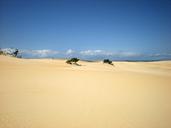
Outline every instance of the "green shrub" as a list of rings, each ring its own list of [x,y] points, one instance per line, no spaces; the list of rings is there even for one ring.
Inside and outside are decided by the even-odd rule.
[[[68,64],[72,64],[71,61],[72,60],[67,60],[66,63]]]
[[[66,61],[67,64],[71,64],[75,63],[75,64],[80,60],[77,58],[72,58]]]
[[[4,54],[3,51],[0,50],[0,55],[3,55]]]
[[[113,65],[112,61],[109,60],[109,59],[105,59],[104,58],[103,63],[107,63],[108,64]]]

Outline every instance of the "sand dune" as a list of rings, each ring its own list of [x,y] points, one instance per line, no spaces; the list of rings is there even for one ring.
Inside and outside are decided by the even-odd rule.
[[[115,66],[108,65],[101,62],[88,62],[80,61],[81,66],[67,65],[64,60],[42,59],[19,59],[6,56],[0,56],[0,128],[171,128],[171,61],[145,62],[114,62]]]

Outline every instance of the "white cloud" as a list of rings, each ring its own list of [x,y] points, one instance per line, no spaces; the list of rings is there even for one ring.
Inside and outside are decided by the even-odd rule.
[[[111,52],[107,52],[102,50],[86,50],[84,51],[80,51],[80,54],[83,55],[89,56],[100,55],[111,55],[112,53]]]
[[[5,49],[1,49],[4,53],[9,54],[10,54],[14,53],[16,49],[12,48],[3,48]]]
[[[59,53],[58,51],[50,50],[45,49],[43,50],[21,50],[22,53],[30,55],[37,57],[46,57],[53,56]]]
[[[124,57],[130,57],[137,56],[141,55],[141,54],[130,52],[112,52],[101,50],[87,50],[85,51],[81,51],[80,54],[82,55],[91,56],[98,55],[109,56]]]
[[[117,52],[112,54],[114,55],[112,56],[125,57],[134,57],[141,56],[143,55],[139,53],[129,52]]]
[[[82,59],[101,59],[105,58],[114,59],[122,59],[120,60],[129,59],[144,59],[142,60],[151,59],[160,59],[162,58],[167,59],[171,59],[171,54],[170,52],[164,53],[148,53],[150,54],[145,53],[129,52],[121,51],[117,52],[113,52],[102,50],[89,50],[79,51],[75,51],[71,49],[66,50],[68,51],[62,52],[57,52],[59,51],[45,49],[41,50],[23,50],[19,49],[19,55],[20,53],[23,57],[30,58],[39,58],[54,57],[58,57],[63,58],[75,56]],[[0,49],[8,54],[14,53],[15,49],[9,48]]]
[[[71,49],[68,49],[66,52],[67,56],[69,54],[73,54],[75,51]]]
[[[81,51],[80,54],[85,55],[92,55],[94,53],[90,50],[85,50],[87,51]]]

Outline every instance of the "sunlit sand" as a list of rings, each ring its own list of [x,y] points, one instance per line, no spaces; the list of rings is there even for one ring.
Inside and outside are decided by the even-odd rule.
[[[145,62],[113,62],[115,66],[108,65],[101,62],[89,62],[81,61],[77,62],[82,66],[70,65],[65,63],[66,60],[52,59],[19,59],[6,56],[0,56],[0,128],[171,128],[171,61]]]

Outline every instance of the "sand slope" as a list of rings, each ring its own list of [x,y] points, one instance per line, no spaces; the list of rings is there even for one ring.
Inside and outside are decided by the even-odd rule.
[[[0,128],[171,128],[171,61],[151,62],[114,62],[115,66],[108,65],[101,62],[79,62],[82,66],[67,65],[64,60],[40,59],[18,59],[5,56],[0,56]]]

